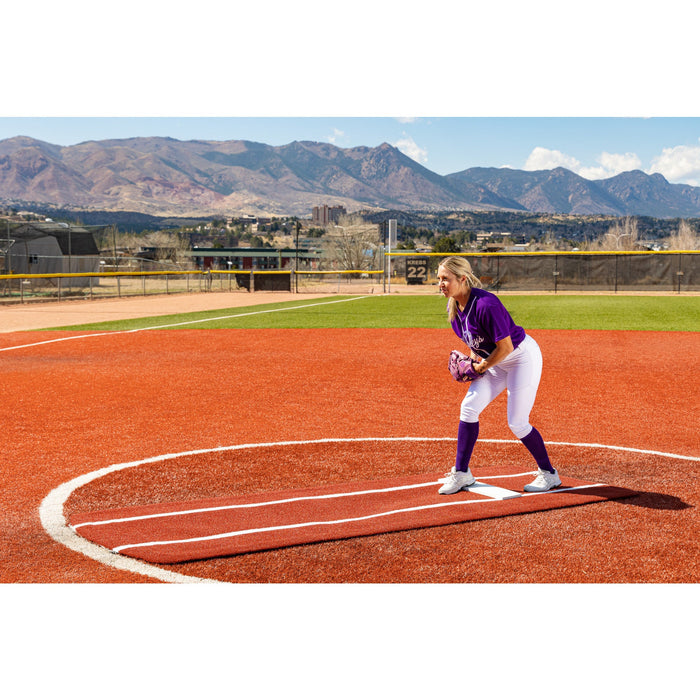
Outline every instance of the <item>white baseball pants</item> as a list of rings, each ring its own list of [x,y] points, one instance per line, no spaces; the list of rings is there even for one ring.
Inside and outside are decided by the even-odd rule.
[[[487,370],[484,375],[470,383],[470,387],[461,405],[460,420],[470,423],[478,422],[480,413],[505,389],[507,390],[507,418],[509,427],[518,439],[526,437],[532,430],[529,418],[535,399],[542,372],[543,362],[541,351],[536,341],[527,335],[522,343],[515,350],[496,366]]]

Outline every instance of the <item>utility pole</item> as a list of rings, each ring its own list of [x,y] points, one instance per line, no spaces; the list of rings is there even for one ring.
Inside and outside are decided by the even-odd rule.
[[[301,226],[300,222],[298,219],[295,223],[296,234],[295,253],[295,293],[298,293],[298,280],[299,258],[299,234]]]
[[[383,292],[386,293],[387,289],[386,285],[387,283],[387,270],[388,258],[387,253],[387,224],[386,220],[378,223],[379,232],[382,244],[383,256]]]
[[[397,243],[397,220],[393,219],[389,219],[387,228],[388,240],[388,251],[390,254],[392,249]],[[391,293],[391,256],[389,255],[387,259],[388,261],[388,275],[389,279],[388,284],[388,292]]]

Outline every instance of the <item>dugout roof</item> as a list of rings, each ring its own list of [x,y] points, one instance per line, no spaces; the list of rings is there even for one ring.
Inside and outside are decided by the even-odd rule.
[[[185,256],[196,257],[248,258],[295,258],[297,255],[297,248],[203,248],[199,247],[185,252]],[[318,259],[321,255],[319,251],[306,248],[298,248],[298,257],[301,259]]]
[[[4,232],[7,239],[12,239],[16,242],[35,240],[40,238],[51,237],[55,238],[63,255],[100,255],[94,236],[95,233],[104,230],[108,226],[87,227],[49,222],[29,222],[23,223],[7,222],[6,226],[0,228],[0,237]]]

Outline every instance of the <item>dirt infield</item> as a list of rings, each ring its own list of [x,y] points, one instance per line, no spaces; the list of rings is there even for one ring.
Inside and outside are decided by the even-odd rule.
[[[36,303],[0,306],[0,333],[40,329],[50,327],[76,325],[180,313],[195,312],[271,303],[280,303],[302,299],[322,298],[327,294],[297,294],[281,292],[256,292],[252,294],[239,292],[212,292],[195,294],[165,295],[89,301],[83,300],[63,302]]]
[[[41,522],[40,509],[47,496],[70,481],[118,463],[134,465],[71,490],[65,503],[65,513],[157,501],[191,500],[421,473],[450,466],[453,443],[377,447],[307,444],[314,440],[373,437],[451,437],[455,432],[462,387],[450,381],[443,362],[454,342],[448,330],[403,329],[279,330],[189,330],[99,334],[36,331],[1,334],[0,397],[3,407],[4,439],[0,581],[7,582],[145,582],[159,580],[147,573],[120,569],[56,542]],[[691,419],[697,408],[697,333],[533,331],[545,355],[545,373],[533,419],[549,444],[556,466],[569,477],[634,489],[641,495],[620,501],[302,546],[160,567],[176,576],[228,582],[433,582],[583,582],[697,582],[700,487],[697,480],[697,432]],[[526,468],[532,465],[506,427],[504,396],[485,412],[473,463],[477,478],[495,464]],[[676,369],[673,383],[648,373],[648,357],[669,354],[686,359]],[[591,372],[592,351],[609,358],[606,373]],[[214,449],[232,445],[251,445],[235,458]],[[151,458],[188,452],[172,462]]]

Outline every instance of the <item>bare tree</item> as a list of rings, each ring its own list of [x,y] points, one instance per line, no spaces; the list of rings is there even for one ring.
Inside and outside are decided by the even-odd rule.
[[[538,251],[554,251],[560,249],[560,242],[552,232],[548,230],[543,236],[532,245],[531,250]]]
[[[341,270],[362,270],[377,269],[381,264],[379,260],[381,256],[378,225],[365,222],[360,216],[341,216],[336,225],[327,227],[327,236],[326,255],[330,262],[334,264]]]
[[[143,240],[144,246],[155,248],[155,257],[158,262],[170,262],[179,265],[183,262],[184,257],[183,252],[189,249],[189,241],[187,237],[178,232],[156,231],[147,234]]]
[[[591,242],[588,246],[589,250],[593,251],[597,250],[602,251],[635,250],[639,248],[639,239],[637,219],[627,216],[622,220],[612,225],[605,234]]]
[[[678,229],[677,233],[671,235],[668,239],[668,246],[670,250],[698,250],[700,247],[700,238],[697,231],[685,220],[681,220]]]

